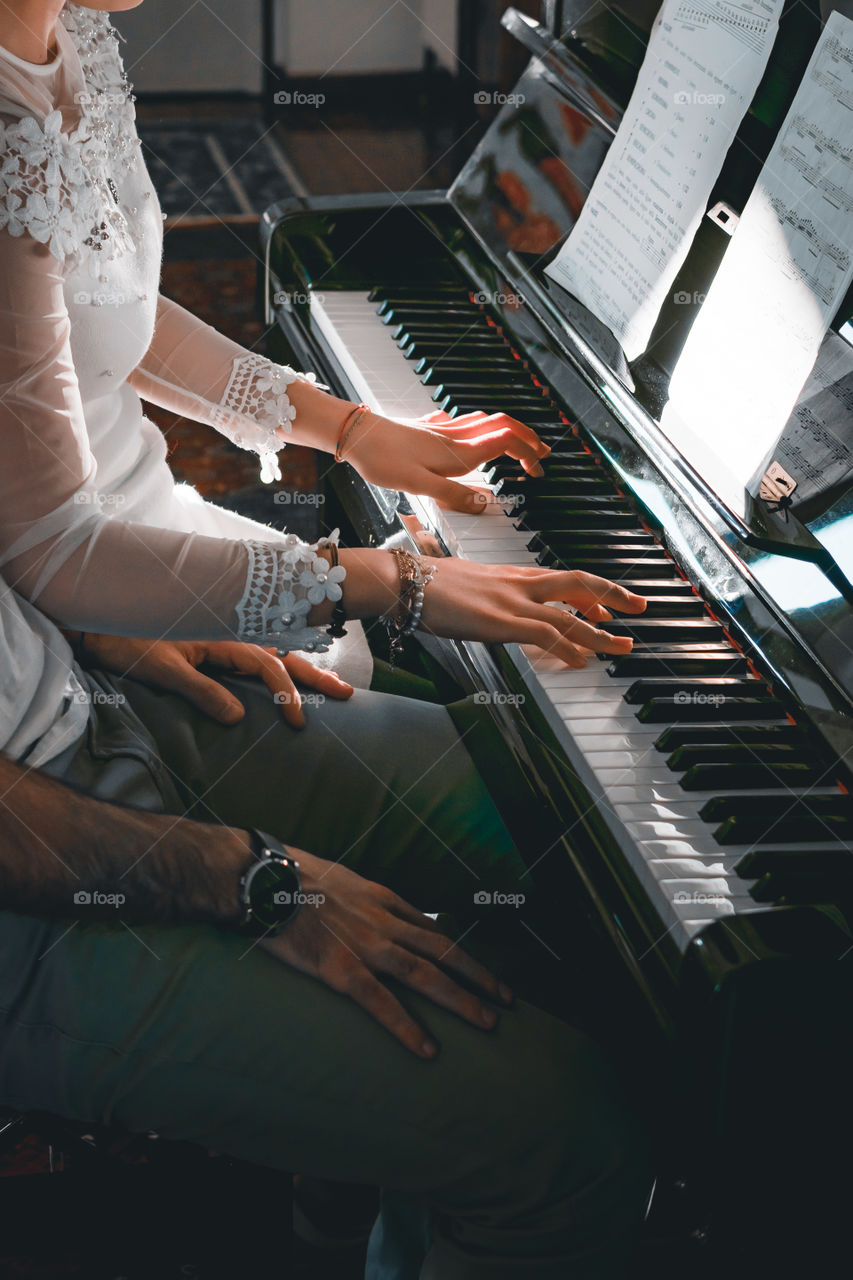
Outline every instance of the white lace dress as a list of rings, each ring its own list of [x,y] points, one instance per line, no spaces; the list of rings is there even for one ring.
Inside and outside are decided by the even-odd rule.
[[[310,604],[340,597],[343,569],[332,572],[311,546],[205,502],[188,486],[176,485],[167,465],[164,436],[144,415],[140,397],[211,425],[237,443],[258,453],[267,479],[277,472],[276,453],[295,413],[286,388],[302,375],[247,351],[158,293],[163,220],[136,134],[133,103],[108,15],[67,3],[57,25],[58,53],[53,62],[38,67],[0,50],[0,568],[8,584],[61,624],[76,629],[170,638],[240,638],[321,653],[330,647],[325,632],[305,625]],[[361,684],[370,679],[361,633],[357,659],[346,667],[333,652],[323,657]]]

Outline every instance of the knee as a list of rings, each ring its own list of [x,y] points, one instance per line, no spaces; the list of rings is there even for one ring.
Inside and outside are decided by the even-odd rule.
[[[634,1113],[605,1054],[588,1036],[529,1006],[521,1005],[504,1019],[491,1068],[484,1067],[474,1084],[480,1139],[476,1171],[464,1190],[469,1196],[473,1191],[478,1214],[488,1205],[503,1216],[510,1208],[513,1220],[536,1222],[540,1229],[561,1231],[571,1223],[581,1231],[628,1230],[639,1223],[651,1180],[649,1149],[641,1122]]]

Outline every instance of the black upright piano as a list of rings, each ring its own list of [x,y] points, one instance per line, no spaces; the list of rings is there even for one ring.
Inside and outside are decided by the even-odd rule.
[[[635,1087],[658,1144],[659,1171],[645,1245],[663,1240],[659,1276],[676,1256],[696,1274],[778,1274],[810,1260],[819,1274],[849,1273],[853,1248],[845,1238],[849,1196],[853,923],[853,473],[835,477],[779,501],[751,491],[735,512],[659,429],[669,378],[742,209],[821,31],[817,4],[788,4],[765,77],[725,162],[694,243],[644,355],[629,365],[610,331],[543,272],[571,230],[630,95],[649,32],[625,6],[589,5],[546,4],[540,22],[508,8],[502,24],[530,53],[528,67],[449,190],[285,200],[267,209],[262,222],[268,314],[279,358],[316,371],[336,392],[398,416],[500,409],[529,424],[553,447],[542,479],[530,480],[504,459],[485,467],[479,481],[504,498],[479,519],[440,511],[425,499],[370,487],[343,463],[329,477],[349,536],[366,545],[431,547],[485,562],[582,568],[624,583],[650,600],[645,616],[611,624],[636,639],[630,656],[593,659],[584,672],[561,671],[516,647],[434,642],[431,650],[458,694],[477,695],[495,721],[529,801],[520,811],[542,833],[531,874],[554,904],[549,950],[572,958],[572,983],[592,990],[599,1027]],[[834,430],[849,443],[853,434],[853,336],[848,295],[828,335],[847,359]]]

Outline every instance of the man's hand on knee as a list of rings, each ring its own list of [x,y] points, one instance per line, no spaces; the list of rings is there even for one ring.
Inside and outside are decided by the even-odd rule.
[[[497,1025],[498,1015],[486,1000],[507,1004],[513,999],[508,988],[451,941],[433,921],[385,887],[368,880],[345,867],[296,850],[306,904],[285,931],[260,943],[274,957],[316,978],[358,1003],[415,1054],[427,1060],[436,1056],[439,1045],[418,1024],[382,979],[393,978],[485,1031]],[[468,990],[455,979],[461,978],[475,990]]]

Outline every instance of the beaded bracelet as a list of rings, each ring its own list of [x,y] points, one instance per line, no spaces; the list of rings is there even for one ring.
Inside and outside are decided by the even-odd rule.
[[[342,598],[334,603],[330,623],[326,630],[326,634],[333,638],[342,638],[348,634],[345,628],[347,617]],[[338,548],[336,542],[325,537],[317,543],[317,551],[329,551],[330,568],[335,568],[339,562]]]
[[[397,659],[403,650],[403,637],[414,633],[419,627],[423,608],[425,588],[435,575],[436,566],[424,571],[421,559],[402,549],[394,548],[391,553],[396,557],[400,576],[400,590],[398,606],[399,616],[395,616],[393,611],[382,617],[389,636],[389,663],[393,671]]]

